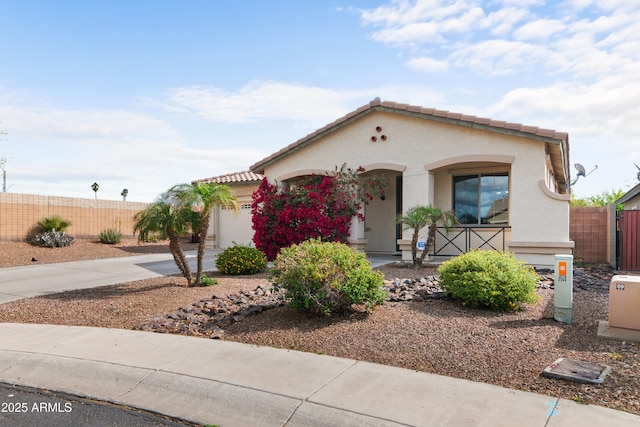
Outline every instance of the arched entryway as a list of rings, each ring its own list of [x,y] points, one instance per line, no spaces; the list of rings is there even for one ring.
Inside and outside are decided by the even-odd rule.
[[[373,194],[373,198],[364,210],[365,219],[364,228],[364,236],[366,240],[365,252],[376,254],[393,254],[398,253],[397,241],[401,236],[401,229],[396,223],[396,218],[402,210],[402,175],[404,167],[400,165],[379,164],[365,166],[366,174],[371,174],[381,179],[385,184],[384,188],[377,194]]]

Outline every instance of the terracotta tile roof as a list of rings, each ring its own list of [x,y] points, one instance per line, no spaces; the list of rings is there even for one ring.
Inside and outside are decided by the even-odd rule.
[[[300,139],[251,166],[249,170],[263,172],[265,167],[271,163],[312,142],[326,133],[338,128],[360,116],[378,110],[412,115],[429,119],[448,122],[454,124],[476,127],[483,129],[508,133],[518,133],[535,137],[545,140],[553,140],[557,143],[564,146],[562,150],[566,150],[567,157],[565,166],[568,165],[568,133],[515,123],[508,122],[458,113],[387,101],[381,101],[378,97],[372,101]]]
[[[264,176],[260,174],[255,173],[251,171],[244,171],[240,172],[236,172],[197,180],[193,182],[215,183],[222,184],[244,183],[261,182]]]

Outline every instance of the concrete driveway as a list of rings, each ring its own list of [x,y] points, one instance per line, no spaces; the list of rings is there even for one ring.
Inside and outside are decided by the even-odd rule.
[[[0,304],[24,298],[52,294],[72,290],[102,286],[175,274],[180,274],[171,254],[166,253],[94,260],[68,262],[64,263],[32,265],[0,269]],[[214,258],[220,250],[210,249],[205,253],[204,270],[209,271],[215,270]],[[187,251],[186,254],[193,273],[196,268],[196,251]]]

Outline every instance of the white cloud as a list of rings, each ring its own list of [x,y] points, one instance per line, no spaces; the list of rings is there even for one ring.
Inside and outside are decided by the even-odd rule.
[[[449,68],[449,64],[445,61],[442,61],[431,58],[425,57],[419,58],[413,58],[406,63],[413,69],[425,72],[438,72],[445,71]]]
[[[388,4],[374,9],[359,11],[364,26],[372,28],[371,36],[374,40],[410,51],[412,59],[407,62],[408,67],[434,72],[431,67],[418,67],[415,58],[421,58],[421,51],[428,51],[430,60],[444,63],[482,75],[500,75],[516,71],[529,72],[533,69],[543,68],[548,72],[563,73],[579,78],[592,78],[606,74],[631,61],[637,61],[640,54],[640,3],[621,0],[611,0],[600,2],[574,0],[550,5],[540,0],[505,0],[501,1],[463,0],[393,0]],[[440,71],[448,70],[441,66]]]
[[[550,53],[542,46],[517,41],[501,40],[489,40],[475,44],[467,46],[458,50],[458,51],[451,55],[451,60],[456,66],[467,68],[478,74],[497,75],[510,74],[520,68],[533,65],[538,60],[542,60],[549,57]]]
[[[169,111],[194,114],[213,122],[240,123],[263,120],[285,119],[316,122],[318,119],[331,120],[335,117],[335,111],[346,111],[354,94],[348,91],[343,92],[324,88],[269,81],[248,84],[236,92],[229,92],[213,86],[191,86],[172,89],[167,99],[156,101],[146,101],[160,105]]]
[[[541,19],[532,21],[525,24],[518,28],[514,33],[514,37],[519,40],[538,40],[543,41],[549,39],[553,34],[561,31],[566,28],[566,25],[559,20],[551,19]]]
[[[425,20],[441,20],[447,17],[469,9],[469,5],[478,1],[454,0],[419,0],[415,1],[405,0],[392,0],[390,6],[380,6],[372,10],[361,10],[362,21],[366,24],[404,25]]]
[[[640,134],[640,104],[636,103],[640,96],[640,67],[636,67],[635,77],[620,74],[608,76],[592,84],[582,84],[563,82],[540,88],[521,88],[510,91],[499,101],[493,104],[490,110],[495,117],[510,118],[520,121],[526,120],[527,124],[553,128],[570,133],[572,139],[587,140],[598,138],[602,144],[622,150],[629,150],[640,154],[636,136]]]
[[[7,157],[7,183],[11,192],[68,196],[86,195],[91,198],[93,194],[89,186],[94,181],[100,184],[98,197],[104,199],[119,199],[122,188],[129,188],[130,200],[150,201],[174,184],[224,173],[244,170],[251,164],[269,153],[258,148],[248,149],[243,147],[231,148],[213,144],[209,147],[197,147],[196,143],[187,141],[178,131],[163,121],[140,113],[116,110],[73,110],[39,106],[31,107],[4,104],[0,109],[0,116],[9,133],[2,145],[3,156]]]
[[[18,105],[5,105],[0,107],[0,114],[3,118],[6,125],[11,128],[11,133],[32,138],[61,138],[67,141],[75,141],[86,142],[86,138],[91,138],[95,143],[98,139],[115,140],[143,134],[145,138],[175,141],[178,136],[177,132],[161,121],[141,114],[119,110],[96,110],[92,111],[59,109],[54,107],[25,107]]]
[[[519,22],[523,20],[529,15],[529,11],[525,8],[506,7],[489,13],[485,22],[482,28],[489,28],[491,33],[496,36],[506,36],[513,31],[513,29]]]
[[[370,11],[361,11],[361,17],[364,24],[382,28],[371,34],[374,40],[393,45],[412,44],[439,43],[445,41],[444,34],[449,33],[461,34],[482,25],[486,18],[482,9],[474,6],[475,1],[419,0],[413,4],[404,0],[392,1],[391,6],[382,6]]]

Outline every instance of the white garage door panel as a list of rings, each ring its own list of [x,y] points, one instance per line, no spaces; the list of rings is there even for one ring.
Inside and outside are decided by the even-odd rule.
[[[233,246],[233,242],[240,244],[253,246],[252,237],[253,239],[253,233],[251,219],[251,210],[250,203],[241,203],[241,207],[236,215],[233,210],[220,209],[220,247],[224,249]]]

